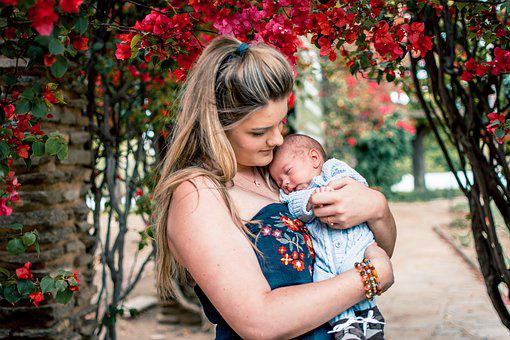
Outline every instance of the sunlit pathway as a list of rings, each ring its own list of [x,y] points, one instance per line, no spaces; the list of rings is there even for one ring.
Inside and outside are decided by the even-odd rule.
[[[489,300],[483,283],[457,253],[431,229],[436,225],[447,223],[450,219],[448,208],[452,203],[446,199],[423,203],[395,203],[390,206],[397,220],[398,232],[398,239],[393,261],[396,281],[394,286],[379,298],[378,303],[387,321],[386,334],[388,339],[510,339],[510,333],[501,323]]]

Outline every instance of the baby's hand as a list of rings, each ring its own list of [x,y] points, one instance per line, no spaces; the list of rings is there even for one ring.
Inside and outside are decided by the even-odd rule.
[[[328,186],[322,186],[315,189],[310,197],[310,200],[316,193],[325,192],[329,192],[334,191],[334,189]],[[309,201],[307,205],[307,210],[308,210],[312,209],[312,205]]]

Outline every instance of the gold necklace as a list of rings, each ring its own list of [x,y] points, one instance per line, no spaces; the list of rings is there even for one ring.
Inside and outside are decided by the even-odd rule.
[[[257,181],[255,172],[255,168],[253,167],[252,166],[253,182],[252,180],[253,184],[254,184],[258,187],[262,186],[260,185],[262,184],[258,181]],[[252,181],[249,179],[239,172],[238,173],[239,175],[249,181]]]
[[[274,197],[270,197],[259,192],[239,184],[240,183],[235,183],[235,181],[233,179],[234,185],[236,185],[242,189],[256,194],[262,197],[269,199],[274,202],[278,202],[280,201],[278,199],[275,201]],[[258,187],[256,188],[260,188],[261,185],[262,184],[255,179],[255,175],[254,168],[253,169],[254,178],[253,181],[252,181],[240,173],[238,173],[246,182],[250,182],[250,184],[254,184]]]

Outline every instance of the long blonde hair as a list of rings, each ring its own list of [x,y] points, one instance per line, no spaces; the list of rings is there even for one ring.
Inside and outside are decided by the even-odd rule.
[[[179,184],[199,176],[205,176],[215,184],[225,203],[236,226],[242,230],[248,232],[226,188],[238,170],[235,155],[225,131],[232,128],[256,110],[266,106],[269,101],[276,101],[284,99],[291,93],[294,81],[293,71],[287,59],[277,50],[262,43],[250,46],[244,54],[237,54],[236,50],[241,42],[233,37],[217,37],[207,46],[190,72],[179,96],[179,104],[172,136],[160,170],[160,179],[154,190],[154,207],[157,254],[156,264],[158,290],[162,297],[173,296],[172,278],[179,278],[180,282],[192,280],[183,267],[179,265],[170,252],[167,236],[167,221],[172,194]]]

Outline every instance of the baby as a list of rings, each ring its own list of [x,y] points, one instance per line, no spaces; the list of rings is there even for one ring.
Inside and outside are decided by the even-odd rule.
[[[326,155],[322,146],[314,139],[308,136],[299,134],[293,134],[285,137],[283,144],[275,150],[273,160],[269,166],[270,174],[280,188],[280,200],[288,204],[289,210],[294,217],[304,221],[311,235],[316,256],[314,266],[313,281],[320,281],[330,278],[353,268],[355,263],[363,260],[365,249],[375,241],[372,232],[365,223],[356,226],[348,229],[332,229],[313,215],[312,207],[308,200],[314,193],[320,191],[334,191],[327,185],[331,180],[346,177],[350,177],[366,185],[366,181],[360,174],[343,162],[333,158],[326,161]],[[330,320],[336,339],[384,339],[383,327],[384,319],[373,301],[364,300]]]

